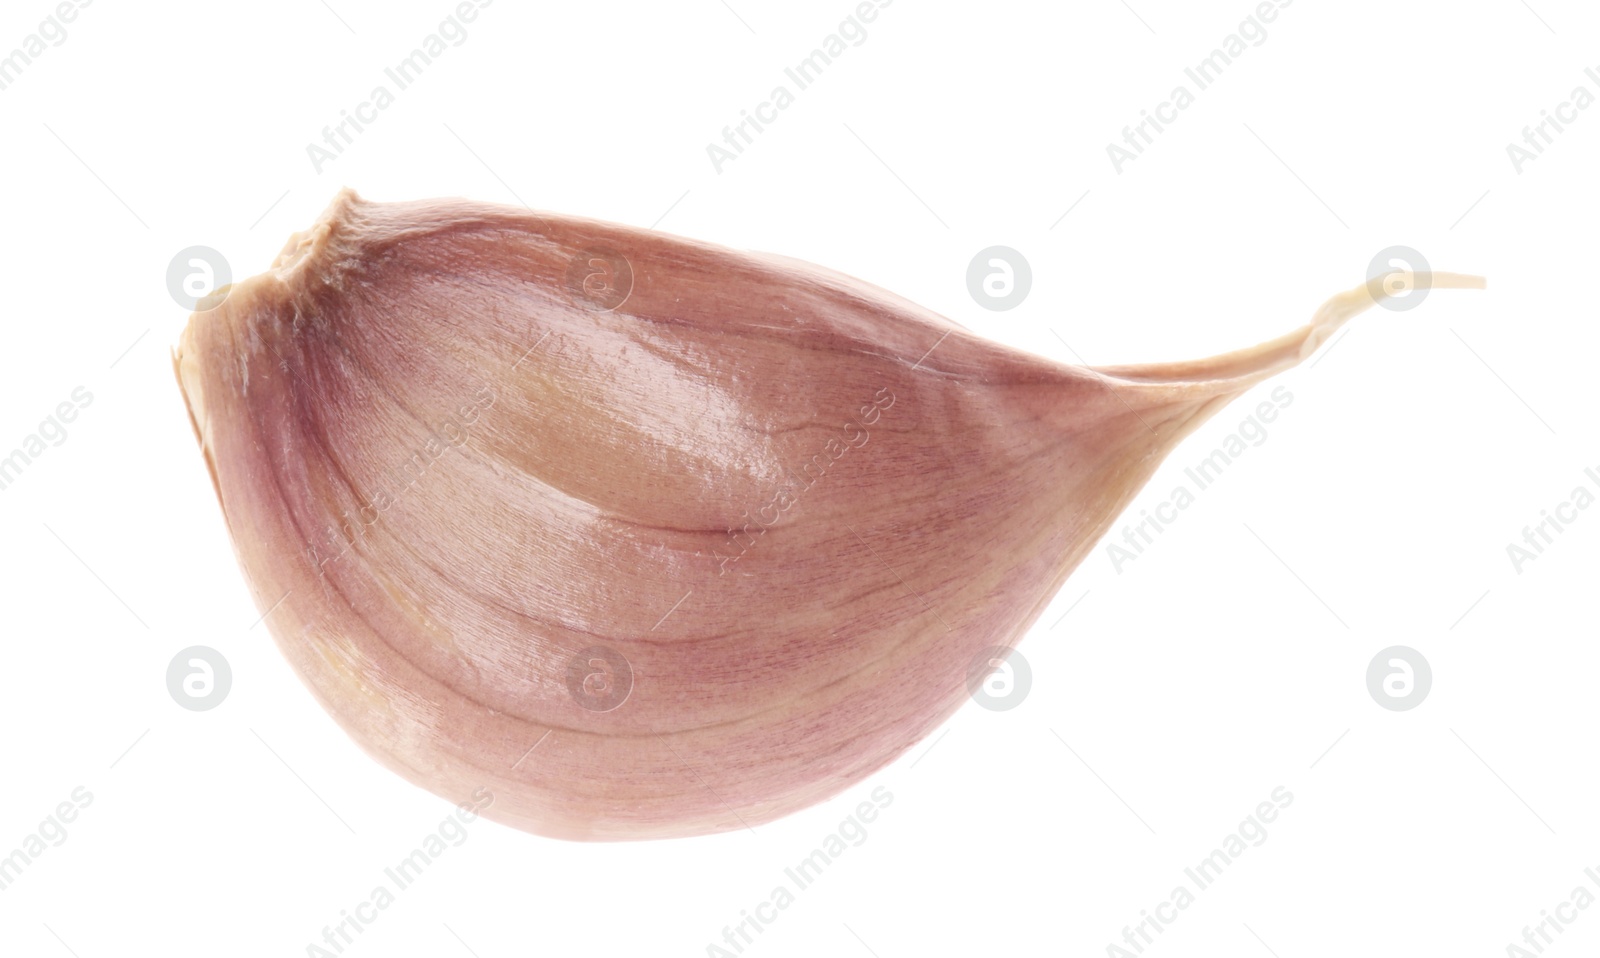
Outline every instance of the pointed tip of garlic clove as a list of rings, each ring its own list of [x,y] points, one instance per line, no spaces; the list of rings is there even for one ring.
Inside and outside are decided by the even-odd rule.
[[[1298,355],[1289,365],[1298,364],[1318,351],[1346,321],[1371,307],[1399,297],[1403,288],[1406,295],[1416,290],[1424,292],[1435,289],[1486,289],[1486,277],[1468,274],[1422,271],[1412,274],[1413,287],[1391,288],[1381,275],[1331,297],[1317,310],[1309,324],[1289,337],[1304,336]]]
[[[1348,320],[1374,306],[1401,295],[1376,278],[1332,295],[1316,311],[1309,322],[1298,329],[1253,346],[1196,360],[1113,366],[1089,367],[1097,374],[1135,386],[1204,384],[1215,394],[1228,389],[1233,396],[1270,377],[1302,363],[1319,351]],[[1486,277],[1444,272],[1417,272],[1414,276],[1419,289],[1486,289]]]

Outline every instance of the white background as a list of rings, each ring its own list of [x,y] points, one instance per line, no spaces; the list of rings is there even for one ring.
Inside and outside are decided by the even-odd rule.
[[[321,174],[305,152],[454,9],[451,2],[98,3],[1,93],[4,315],[0,454],[17,446],[79,385],[94,401],[0,496],[5,786],[0,791],[0,857],[10,852],[80,785],[94,801],[0,896],[0,936],[9,955],[304,955],[451,811],[364,757],[313,702],[256,621],[169,366],[185,315],[165,290],[168,261],[191,244],[222,250],[239,277],[257,272],[347,184],[374,201],[457,195],[590,216],[811,260],[889,288],[1004,342],[1073,363],[1187,359],[1251,344],[1298,326],[1327,295],[1360,282],[1377,251],[1403,243],[1440,269],[1488,274],[1489,292],[1436,291],[1416,310],[1366,313],[1318,361],[1280,377],[1294,403],[1144,554],[1118,571],[1099,545],[1022,644],[1035,679],[1023,706],[1003,713],[969,707],[904,760],[825,805],[751,831],[663,843],[584,845],[541,839],[481,820],[344,953],[356,956],[704,955],[878,785],[894,804],[744,952],[747,956],[1103,955],[1280,785],[1293,805],[1144,952],[1148,955],[1500,955],[1598,867],[1595,604],[1600,508],[1589,509],[1519,574],[1505,550],[1597,470],[1594,272],[1600,106],[1588,109],[1519,174],[1505,149],[1600,67],[1600,11],[1574,0],[1296,3],[1120,175],[1105,152],[1253,10],[1252,2],[895,3],[736,160],[717,173],[705,152],[855,8],[848,0],[494,5]],[[1010,312],[980,310],[965,286],[968,260],[995,243],[1023,251],[1035,272],[1031,295]],[[168,660],[195,643],[216,648],[233,664],[232,694],[212,712],[179,709],[165,687]],[[1379,709],[1364,684],[1368,661],[1395,643],[1415,647],[1433,664],[1432,694],[1407,713]],[[1160,503],[1273,386],[1225,411],[1176,450],[1131,511]],[[49,0],[16,0],[0,10],[0,57],[52,12]],[[1545,954],[1583,956],[1600,948],[1600,906],[1582,912]]]

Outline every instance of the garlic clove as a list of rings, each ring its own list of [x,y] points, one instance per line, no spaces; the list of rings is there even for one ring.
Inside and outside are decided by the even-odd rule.
[[[192,317],[173,360],[242,568],[279,647],[322,705],[366,751],[412,782],[458,802],[483,785],[496,796],[485,815],[538,834],[578,840],[658,839],[759,825],[823,800],[885,765],[940,725],[966,700],[969,665],[988,648],[1013,646],[1174,445],[1229,400],[1309,355],[1345,319],[1374,302],[1365,285],[1332,298],[1305,328],[1259,347],[1191,363],[1075,369],[991,343],[880,288],[807,264],[599,222],[452,199],[379,205],[344,190],[314,227],[293,237],[273,266]],[[1434,287],[1481,285],[1475,278],[1432,273]]]

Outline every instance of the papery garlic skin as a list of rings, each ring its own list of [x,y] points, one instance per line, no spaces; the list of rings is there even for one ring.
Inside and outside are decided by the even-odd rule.
[[[576,840],[658,839],[759,825],[828,798],[881,768],[936,728],[966,700],[968,669],[985,649],[1014,645],[1176,442],[1250,385],[1303,359],[1346,317],[1373,302],[1363,286],[1335,298],[1306,329],[1255,349],[1193,363],[1088,370],[1061,365],[988,342],[889,292],[813,266],[606,223],[457,200],[371,204],[346,191],[273,265],[191,319],[174,361],[241,565],[276,642],[319,701],[364,749],[413,782],[456,802],[485,785],[496,797],[486,816],[538,834]],[[1470,281],[1433,273],[1435,287]]]

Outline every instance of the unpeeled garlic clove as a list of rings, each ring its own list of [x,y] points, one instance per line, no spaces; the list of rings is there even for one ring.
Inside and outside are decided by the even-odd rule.
[[[1332,298],[1305,328],[1259,347],[1191,363],[1075,369],[994,344],[890,293],[815,266],[593,221],[457,200],[374,204],[346,191],[272,266],[192,317],[173,360],[241,564],[278,645],[320,702],[364,749],[409,780],[457,802],[484,785],[496,796],[487,816],[539,834],[590,841],[683,836],[760,824],[825,799],[887,764],[946,720],[966,699],[969,666],[988,649],[1012,647],[1177,441],[1253,384],[1304,359],[1345,319],[1374,302],[1366,284]],[[1475,278],[1431,274],[1433,286],[1481,285]]]

